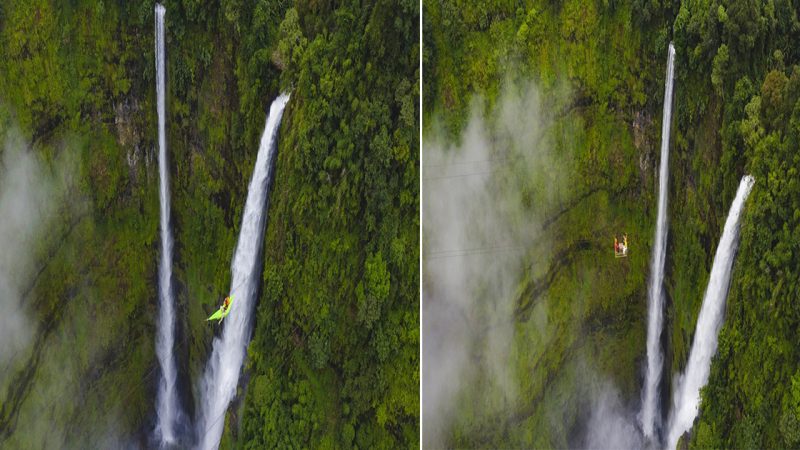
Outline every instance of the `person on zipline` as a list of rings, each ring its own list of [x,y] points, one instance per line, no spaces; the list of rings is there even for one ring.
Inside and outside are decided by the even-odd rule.
[[[627,241],[627,234],[623,234],[623,242],[619,242],[619,241],[615,235],[614,242],[614,253],[616,258],[627,257],[628,244]]]
[[[231,297],[226,297],[223,303],[218,310],[207,319],[207,321],[216,320],[220,322],[228,315],[232,299]]]

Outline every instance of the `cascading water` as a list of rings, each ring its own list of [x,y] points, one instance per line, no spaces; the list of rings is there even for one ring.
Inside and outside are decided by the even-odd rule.
[[[640,418],[643,433],[646,438],[653,440],[658,429],[657,418],[659,411],[658,387],[660,383],[663,361],[660,345],[663,317],[663,304],[662,287],[664,272],[666,248],[667,216],[669,142],[670,134],[675,49],[672,43],[669,43],[662,123],[662,134],[659,179],[659,192],[656,233],[653,248],[648,304],[647,355],[647,365],[642,400],[642,410]]]
[[[169,175],[165,131],[165,70],[164,25],[165,8],[158,3],[155,7],[155,36],[156,46],[155,51],[159,157],[161,258],[159,266],[159,297],[160,301],[159,316],[156,344],[156,351],[162,375],[157,396],[157,425],[156,434],[160,437],[162,444],[172,444],[176,442],[176,427],[181,414],[176,391],[177,372],[173,354],[174,340],[175,316],[171,280],[171,272],[173,243],[169,221],[170,211]]]
[[[700,390],[708,381],[712,356],[716,353],[718,332],[721,328],[729,286],[732,266],[738,244],[739,219],[746,200],[754,184],[754,180],[750,175],[743,177],[725,223],[724,229],[714,259],[708,285],[697,321],[694,339],[691,349],[688,363],[684,375],[678,379],[673,401],[668,438],[668,448],[674,449],[680,436],[691,428],[697,415],[700,398]]]
[[[261,141],[254,170],[248,191],[240,234],[232,265],[231,295],[233,299],[229,315],[224,321],[221,339],[214,338],[212,353],[205,372],[201,387],[203,397],[201,414],[197,431],[201,449],[212,449],[217,447],[223,428],[225,411],[236,392],[240,371],[251,334],[253,306],[259,280],[258,265],[263,240],[268,188],[272,169],[272,162],[277,146],[277,134],[283,112],[290,94],[282,94],[272,103]]]

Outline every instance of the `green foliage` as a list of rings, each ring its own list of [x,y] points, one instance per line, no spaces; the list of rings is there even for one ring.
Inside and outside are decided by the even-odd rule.
[[[230,287],[230,265],[246,193],[268,105],[282,86],[293,92],[285,117],[269,215],[263,285],[249,363],[252,376],[239,413],[227,417],[222,445],[261,448],[309,447],[345,448],[359,440],[381,447],[413,447],[418,441],[418,165],[417,4],[411,1],[344,4],[336,7],[307,1],[166,1],[167,122],[179,340],[175,345],[182,379],[195,380],[201,375],[215,330],[204,321]],[[42,383],[22,402],[18,432],[6,444],[16,448],[56,447],[115,448],[92,426],[102,411],[123,439],[140,434],[152,416],[158,371],[153,348],[157,299],[158,183],[152,2],[1,2],[0,15],[0,132],[15,121],[37,152],[53,160],[67,145],[76,147],[78,199],[88,212],[75,230],[46,265],[30,299],[43,323],[52,314],[61,342],[46,342],[46,352],[78,352],[80,365],[65,372],[77,386],[45,422],[35,415],[49,406],[41,400],[56,390]],[[370,329],[357,323],[356,285],[377,305]],[[38,433],[30,427],[52,422],[69,433]],[[59,373],[59,364],[46,362],[34,375]]]
[[[574,159],[576,168],[571,185],[610,188],[606,201],[593,200],[592,208],[575,207],[570,223],[554,224],[557,243],[583,232],[629,224],[634,217],[645,242],[653,227],[655,179],[651,170],[656,167],[666,49],[671,40],[676,48],[676,78],[670,158],[670,214],[666,286],[669,300],[667,314],[667,372],[681,372],[688,356],[698,313],[724,220],[743,173],[752,173],[757,181],[743,217],[740,248],[733,274],[726,317],[708,385],[703,389],[700,418],[687,444],[701,448],[796,448],[798,415],[788,388],[798,367],[797,342],[798,252],[800,213],[797,173],[800,168],[796,143],[800,141],[800,72],[791,66],[800,62],[798,13],[792,2],[715,1],[670,2],[639,0],[631,6],[609,2],[525,2],[513,5],[498,2],[472,6],[458,1],[424,2],[424,124],[443,125],[452,137],[459,135],[468,119],[470,100],[475,93],[485,99],[490,112],[503,86],[532,78],[546,96],[558,98],[559,89],[569,93],[562,121],[573,124],[553,131],[572,137],[562,154]],[[576,419],[570,412],[586,407],[569,398],[576,388],[565,381],[578,370],[571,363],[582,343],[573,344],[576,322],[594,324],[613,311],[621,330],[644,329],[644,301],[637,302],[638,319],[623,314],[621,296],[644,296],[647,265],[631,265],[624,291],[605,293],[603,279],[619,279],[620,275],[595,263],[602,255],[591,255],[593,265],[576,258],[547,291],[547,319],[559,326],[541,343],[543,332],[532,325],[515,323],[516,344],[527,350],[508,365],[521,375],[520,402],[528,408],[493,405],[478,392],[491,389],[483,379],[465,394],[447,441],[453,446],[576,447],[565,436]],[[633,332],[601,327],[592,340],[603,342],[587,360],[606,369],[615,382],[628,387],[626,398],[635,403],[641,387],[636,379],[645,349]],[[554,426],[549,406],[565,412]],[[576,292],[592,298],[591,307],[579,301]],[[625,147],[632,134],[639,145]],[[612,208],[622,202],[630,205],[622,211]],[[581,191],[575,187],[566,197],[574,197]]]
[[[277,52],[277,56],[280,66],[285,68],[285,76],[289,79],[298,71],[297,66],[301,63],[301,59],[308,43],[308,39],[304,37],[300,27],[298,15],[296,9],[291,8],[286,11],[286,15],[279,28],[279,42]]]
[[[142,48],[152,48],[152,15],[144,40],[135,25],[120,17],[129,12],[126,7],[106,7],[100,2],[57,4],[46,1],[8,2],[0,6],[0,135],[12,124],[20,126],[25,142],[54,175],[64,170],[70,183],[50,199],[57,213],[39,240],[42,249],[33,248],[35,272],[22,281],[28,289],[22,302],[29,307],[32,345],[16,357],[3,378],[4,382],[22,375],[22,396],[16,404],[4,389],[0,396],[4,409],[2,420],[11,419],[0,438],[0,446],[12,448],[62,447],[114,447],[120,443],[105,441],[113,430],[119,439],[128,439],[153,411],[150,385],[155,382],[152,319],[154,313],[158,207],[156,179],[147,169],[145,148],[152,142],[140,131],[150,125],[149,116],[142,111],[151,103],[140,99]],[[146,64],[152,68],[152,50]]]
[[[723,96],[723,83],[725,72],[729,63],[729,53],[727,45],[723,44],[719,48],[715,57],[714,56],[711,80],[716,92],[718,96]]]
[[[287,442],[304,442],[311,447],[347,448],[352,445],[371,448],[414,447],[418,445],[419,387],[418,246],[418,128],[416,14],[413,2],[361,4],[344,3],[321,15],[318,6],[301,2],[286,10],[277,32],[278,42],[273,58],[282,69],[281,84],[293,91],[282,129],[265,242],[265,288],[259,302],[256,331],[250,347],[252,374],[261,374],[279,367],[283,403],[290,406],[291,416],[281,413],[297,437]],[[247,394],[241,441],[246,446],[279,445],[261,438],[258,423],[267,414],[252,391]],[[298,394],[298,386],[309,386],[310,394]]]
[[[389,273],[379,251],[377,254],[368,256],[365,265],[365,280],[366,288],[362,283],[357,287],[356,292],[358,303],[358,319],[367,329],[371,329],[373,324],[380,316],[381,305],[387,299],[390,289],[390,282]]]
[[[798,409],[800,397],[796,335],[793,331],[800,320],[795,303],[798,283],[796,244],[800,231],[799,185],[796,181],[800,163],[796,150],[800,119],[800,104],[796,90],[800,85],[800,71],[796,66],[790,75],[774,70],[764,75],[759,95],[753,94],[742,110],[732,112],[731,116],[740,118],[734,124],[741,134],[749,171],[756,181],[742,225],[740,253],[729,297],[728,316],[720,337],[720,348],[713,365],[708,388],[703,391],[703,412],[700,423],[714,424],[714,437],[723,447],[754,448],[794,446],[798,443]],[[738,101],[730,107],[742,108],[743,101]],[[703,443],[699,440],[693,444],[701,447]]]
[[[557,5],[547,2],[491,3],[473,6],[466,1],[424,2],[423,35],[426,45],[424,101],[425,133],[437,133],[436,125],[442,125],[455,141],[464,128],[475,96],[485,101],[484,118],[490,127],[498,120],[494,111],[504,94],[513,96],[532,81],[544,107],[542,118],[531,115],[531,127],[545,125],[541,142],[520,151],[530,152],[541,145],[556,155],[552,170],[562,215],[542,207],[549,199],[539,198],[550,186],[523,186],[527,214],[540,220],[557,218],[539,237],[544,245],[529,249],[524,261],[529,270],[517,289],[522,292],[538,289],[549,267],[555,267],[553,280],[531,308],[530,316],[502,325],[514,337],[507,369],[510,385],[515,388],[512,402],[490,374],[477,374],[460,393],[450,429],[444,431],[444,446],[463,448],[564,448],[585,446],[575,432],[583,424],[579,412],[591,409],[585,378],[587,365],[603,379],[612,378],[627,400],[639,397],[637,374],[644,353],[647,267],[655,213],[654,168],[657,155],[660,97],[663,93],[664,58],[642,50],[647,43],[633,24],[639,11],[632,5],[571,1]],[[608,260],[613,237],[627,231],[634,251],[620,265]],[[519,167],[520,178],[532,179],[529,167]],[[588,241],[589,249],[567,251]],[[666,54],[666,39],[658,54]],[[481,317],[481,310],[468,312]]]
[[[779,427],[780,432],[783,437],[783,441],[787,447],[796,447],[800,441],[800,422],[794,412],[786,411],[781,416]]]

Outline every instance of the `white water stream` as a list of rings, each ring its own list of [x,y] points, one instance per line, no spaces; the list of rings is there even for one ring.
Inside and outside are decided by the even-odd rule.
[[[648,296],[647,363],[644,388],[642,395],[642,409],[640,418],[643,434],[648,440],[653,440],[660,425],[658,390],[663,366],[663,356],[660,344],[660,339],[663,323],[663,301],[662,288],[666,255],[668,182],[669,172],[668,168],[674,65],[675,50],[673,44],[669,43],[662,122],[662,134],[659,179],[659,190],[657,224],[652,256]]]
[[[158,3],[155,7],[155,53],[159,156],[161,257],[159,265],[159,311],[156,342],[156,351],[162,375],[158,389],[156,409],[157,417],[156,434],[163,444],[174,444],[176,440],[176,427],[181,413],[176,390],[177,372],[173,351],[174,345],[175,309],[171,280],[172,276],[173,242],[170,226],[170,205],[169,172],[165,131],[165,69],[164,24],[165,8]]]
[[[197,431],[200,449],[217,449],[223,429],[225,412],[236,393],[239,377],[252,331],[252,316],[258,284],[260,280],[259,265],[264,234],[269,183],[273,166],[272,162],[277,148],[277,135],[284,109],[289,99],[289,94],[281,94],[271,105],[248,191],[240,233],[232,265],[232,301],[230,313],[222,323],[223,329],[221,338],[214,338],[212,351],[201,385],[202,402]]]
[[[750,175],[743,177],[725,223],[724,229],[715,255],[707,288],[698,318],[692,347],[684,375],[678,378],[675,389],[671,414],[667,448],[674,449],[680,436],[691,428],[698,413],[701,388],[707,383],[712,359],[717,349],[717,337],[723,321],[733,262],[738,245],[739,220],[746,200],[754,184],[754,180]]]

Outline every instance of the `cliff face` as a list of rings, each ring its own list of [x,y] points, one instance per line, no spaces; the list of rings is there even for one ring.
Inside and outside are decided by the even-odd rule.
[[[417,240],[418,233],[416,9],[410,4],[342,5],[333,9],[303,2],[185,2],[166,3],[167,126],[175,244],[174,274],[178,317],[176,348],[184,408],[194,413],[193,385],[199,379],[215,330],[204,321],[230,288],[230,267],[247,187],[269,103],[282,87],[294,93],[284,121],[267,228],[264,276],[251,359],[242,396],[226,426],[225,439],[257,440],[245,423],[261,429],[286,417],[305,425],[299,436],[309,442],[351,442],[416,443],[418,392],[414,374],[418,365]],[[158,370],[153,350],[157,309],[158,189],[152,4],[83,3],[79,6],[38,1],[3,3],[0,14],[0,135],[7,141],[4,156],[19,148],[34,156],[46,177],[61,180],[46,222],[23,247],[30,259],[8,306],[23,310],[28,335],[12,352],[2,354],[0,443],[21,448],[44,446],[99,447],[146,443],[152,429]],[[353,331],[360,308],[370,309],[369,324]],[[381,341],[381,364],[374,364],[377,341]],[[277,377],[263,392],[263,377]],[[356,382],[358,372],[373,378]]]
[[[604,398],[618,398],[619,408],[628,412],[638,402],[645,348],[648,270],[656,211],[657,168],[667,40],[653,45],[631,25],[631,10],[621,5],[611,11],[593,3],[569,2],[560,6],[535,2],[519,8],[489,5],[460,8],[448,2],[424,5],[424,102],[426,149],[445,139],[467,149],[476,119],[483,122],[489,136],[503,136],[505,128],[516,130],[508,141],[501,138],[487,140],[495,153],[488,162],[519,154],[512,165],[525,167],[527,177],[508,167],[503,178],[520,179],[518,190],[525,193],[515,220],[537,237],[526,245],[520,265],[513,267],[518,285],[503,298],[479,297],[475,311],[467,311],[485,330],[477,334],[466,368],[473,376],[443,409],[450,415],[438,435],[423,436],[425,441],[460,447],[586,447],[585,436],[591,413]],[[425,321],[434,316],[426,309],[437,300],[434,259],[423,266],[431,289],[425,300]],[[506,113],[510,99],[523,97],[528,88],[539,94],[527,109],[512,115]],[[614,237],[625,233],[629,236],[630,252],[626,259],[615,259],[612,249]],[[484,302],[500,305],[511,313],[488,323],[482,322]],[[506,332],[507,358],[499,359],[490,352]],[[486,265],[497,264],[510,256],[502,250],[485,258]],[[425,160],[425,179],[436,176],[438,162]],[[425,209],[431,191],[445,184],[425,183]],[[536,139],[524,139],[529,130],[540,130]],[[534,154],[551,153],[549,160],[539,161]],[[491,203],[514,201],[493,196]],[[481,107],[469,107],[479,98]],[[426,208],[425,218],[436,213]],[[526,125],[513,127],[517,119]],[[527,241],[516,238],[514,246]],[[436,362],[424,359],[426,367]]]
[[[0,79],[2,126],[6,158],[19,151],[35,159],[42,169],[30,183],[31,190],[63,176],[66,181],[52,190],[45,201],[56,213],[49,215],[17,256],[32,259],[34,269],[16,274],[27,288],[9,295],[10,306],[22,310],[29,338],[6,363],[2,376],[3,400],[0,436],[5,446],[21,448],[69,445],[78,447],[107,446],[138,439],[153,408],[148,400],[156,383],[152,336],[155,311],[158,209],[157,189],[158,175],[153,156],[151,83],[131,76],[152,66],[152,35],[119,20],[120,11],[98,8],[62,9],[47,2],[4,3],[0,17],[0,46],[4,54]],[[37,209],[41,205],[20,203],[15,214]],[[19,140],[8,139],[19,132]],[[18,235],[7,237],[14,243]]]
[[[795,13],[789,5],[703,2],[689,6],[568,1],[560,4],[532,1],[521,5],[424,3],[424,106],[426,146],[443,139],[462,147],[473,125],[475,98],[483,102],[478,115],[495,131],[506,126],[499,114],[504,98],[532,82],[540,92],[550,122],[529,121],[532,128],[544,124],[555,151],[564,158],[559,173],[567,179],[561,209],[556,208],[543,239],[554,244],[551,253],[532,250],[525,263],[539,269],[524,273],[512,306],[527,313],[514,315],[510,357],[505,364],[518,393],[512,402],[501,402],[490,372],[461,392],[444,438],[451,446],[495,446],[552,447],[585,446],[592,418],[580,411],[599,410],[593,398],[606,398],[602,385],[610,381],[632,423],[638,410],[645,354],[646,285],[656,212],[657,165],[667,44],[674,40],[677,56],[670,163],[669,224],[665,287],[667,299],[664,346],[667,353],[662,404],[671,404],[670,381],[685,366],[712,260],[726,215],[742,174],[752,173],[757,181],[742,221],[742,247],[734,267],[726,320],[699,418],[703,433],[692,435],[692,443],[704,447],[781,446],[796,443],[797,403],[789,393],[798,366],[791,346],[797,339],[786,328],[795,322],[791,300],[796,273],[789,235],[796,229],[793,203],[777,189],[795,190],[791,177],[798,165],[788,152],[797,145],[791,127],[793,65],[800,59],[787,40],[796,32]],[[631,239],[631,254],[626,261],[615,261],[610,253],[613,236],[626,232]],[[531,202],[527,216],[552,215],[549,209]],[[770,314],[784,314],[779,327],[767,331]],[[476,366],[489,357],[478,351],[471,355]],[[755,361],[770,363],[767,375]],[[767,264],[759,251],[773,258]],[[737,424],[743,414],[748,425]],[[778,260],[790,265],[777,269]],[[783,419],[783,428],[772,426]]]
[[[232,429],[231,438],[263,448],[283,447],[306,441],[310,447],[359,448],[415,447],[419,441],[419,238],[418,5],[414,1],[366,3],[348,2],[329,12],[315,11],[316,5],[299,3],[287,11],[279,29],[278,51],[287,68],[281,79],[292,88],[292,96],[282,129],[266,234],[263,282],[256,320],[257,326],[249,351],[249,383],[241,413],[241,430]]]

